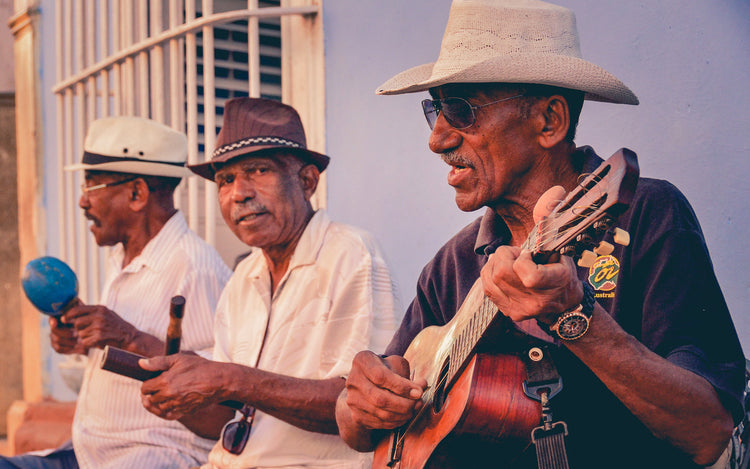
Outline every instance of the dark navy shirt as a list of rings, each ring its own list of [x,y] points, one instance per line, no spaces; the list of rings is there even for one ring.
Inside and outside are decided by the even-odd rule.
[[[619,217],[618,226],[630,232],[631,242],[627,247],[618,245],[610,256],[601,256],[592,268],[579,268],[579,277],[594,287],[597,300],[625,330],[651,350],[675,364],[707,379],[714,387],[737,422],[741,419],[745,360],[731,317],[717,281],[702,232],[695,214],[683,194],[669,182],[640,177],[631,206]],[[560,346],[554,350],[553,357],[564,383],[562,392],[551,401],[555,420],[565,420],[569,430],[566,445],[571,468],[697,468],[686,456],[655,438],[593,374],[568,350]],[[443,246],[423,270],[418,281],[417,293],[386,353],[402,355],[418,332],[430,325],[445,325],[454,315],[479,275],[488,255],[498,247],[509,242],[509,230],[501,218],[488,208],[486,214],[464,228]],[[589,147],[582,147],[576,154],[585,173],[594,170],[602,161]],[[532,448],[523,463],[519,460],[507,466],[516,468],[537,467]],[[463,460],[452,467],[467,467]]]

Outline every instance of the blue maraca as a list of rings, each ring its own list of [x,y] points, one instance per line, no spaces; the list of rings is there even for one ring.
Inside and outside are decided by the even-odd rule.
[[[42,313],[55,317],[61,316],[69,306],[74,303],[78,295],[78,280],[72,269],[64,262],[54,257],[46,256],[32,260],[26,265],[21,279],[24,292],[31,303]]]

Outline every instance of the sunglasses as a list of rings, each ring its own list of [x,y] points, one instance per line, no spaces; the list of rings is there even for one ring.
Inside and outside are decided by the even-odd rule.
[[[253,424],[255,412],[255,408],[244,404],[241,410],[242,416],[240,419],[228,422],[223,428],[221,437],[223,448],[231,454],[238,455],[242,453],[247,443]]]
[[[434,129],[438,116],[441,113],[449,124],[456,129],[464,129],[472,126],[476,121],[474,110],[495,104],[524,96],[524,93],[512,96],[480,105],[473,105],[462,98],[451,97],[442,99],[426,99],[422,101],[422,108],[430,129]]]

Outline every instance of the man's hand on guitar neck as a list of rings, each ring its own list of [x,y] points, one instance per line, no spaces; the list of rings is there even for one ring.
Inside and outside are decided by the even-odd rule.
[[[540,319],[551,318],[580,303],[583,296],[582,286],[578,279],[574,261],[567,256],[561,256],[557,261],[539,265],[533,260],[530,252],[513,246],[501,246],[489,258],[481,273],[485,294],[497,305],[499,310],[515,322],[539,317]],[[558,202],[565,197],[565,190],[560,186],[554,186],[545,192],[538,200],[533,211],[534,222],[537,223],[552,212]]]
[[[540,318],[545,322],[580,303],[583,296],[582,286],[576,275],[575,265],[569,257],[563,255],[558,262],[547,264],[536,264],[532,259],[530,252],[516,247],[502,246],[491,256],[481,272],[485,293],[502,312],[516,323],[533,318]]]
[[[336,410],[336,418],[342,438],[351,446],[360,451],[372,451],[382,435],[377,434],[377,430],[392,430],[410,421],[423,405],[421,398],[427,383],[423,379],[412,381],[408,379],[410,372],[408,363],[403,357],[393,356],[383,358],[369,351],[362,351],[355,356],[350,373],[347,378],[345,387],[338,399]]]

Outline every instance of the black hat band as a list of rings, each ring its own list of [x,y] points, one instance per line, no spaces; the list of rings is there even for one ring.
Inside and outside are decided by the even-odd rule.
[[[121,162],[139,162],[153,164],[163,164],[180,167],[185,167],[185,162],[171,162],[147,160],[133,157],[115,157],[92,153],[85,151],[82,158],[82,164],[95,165],[106,163]]]

